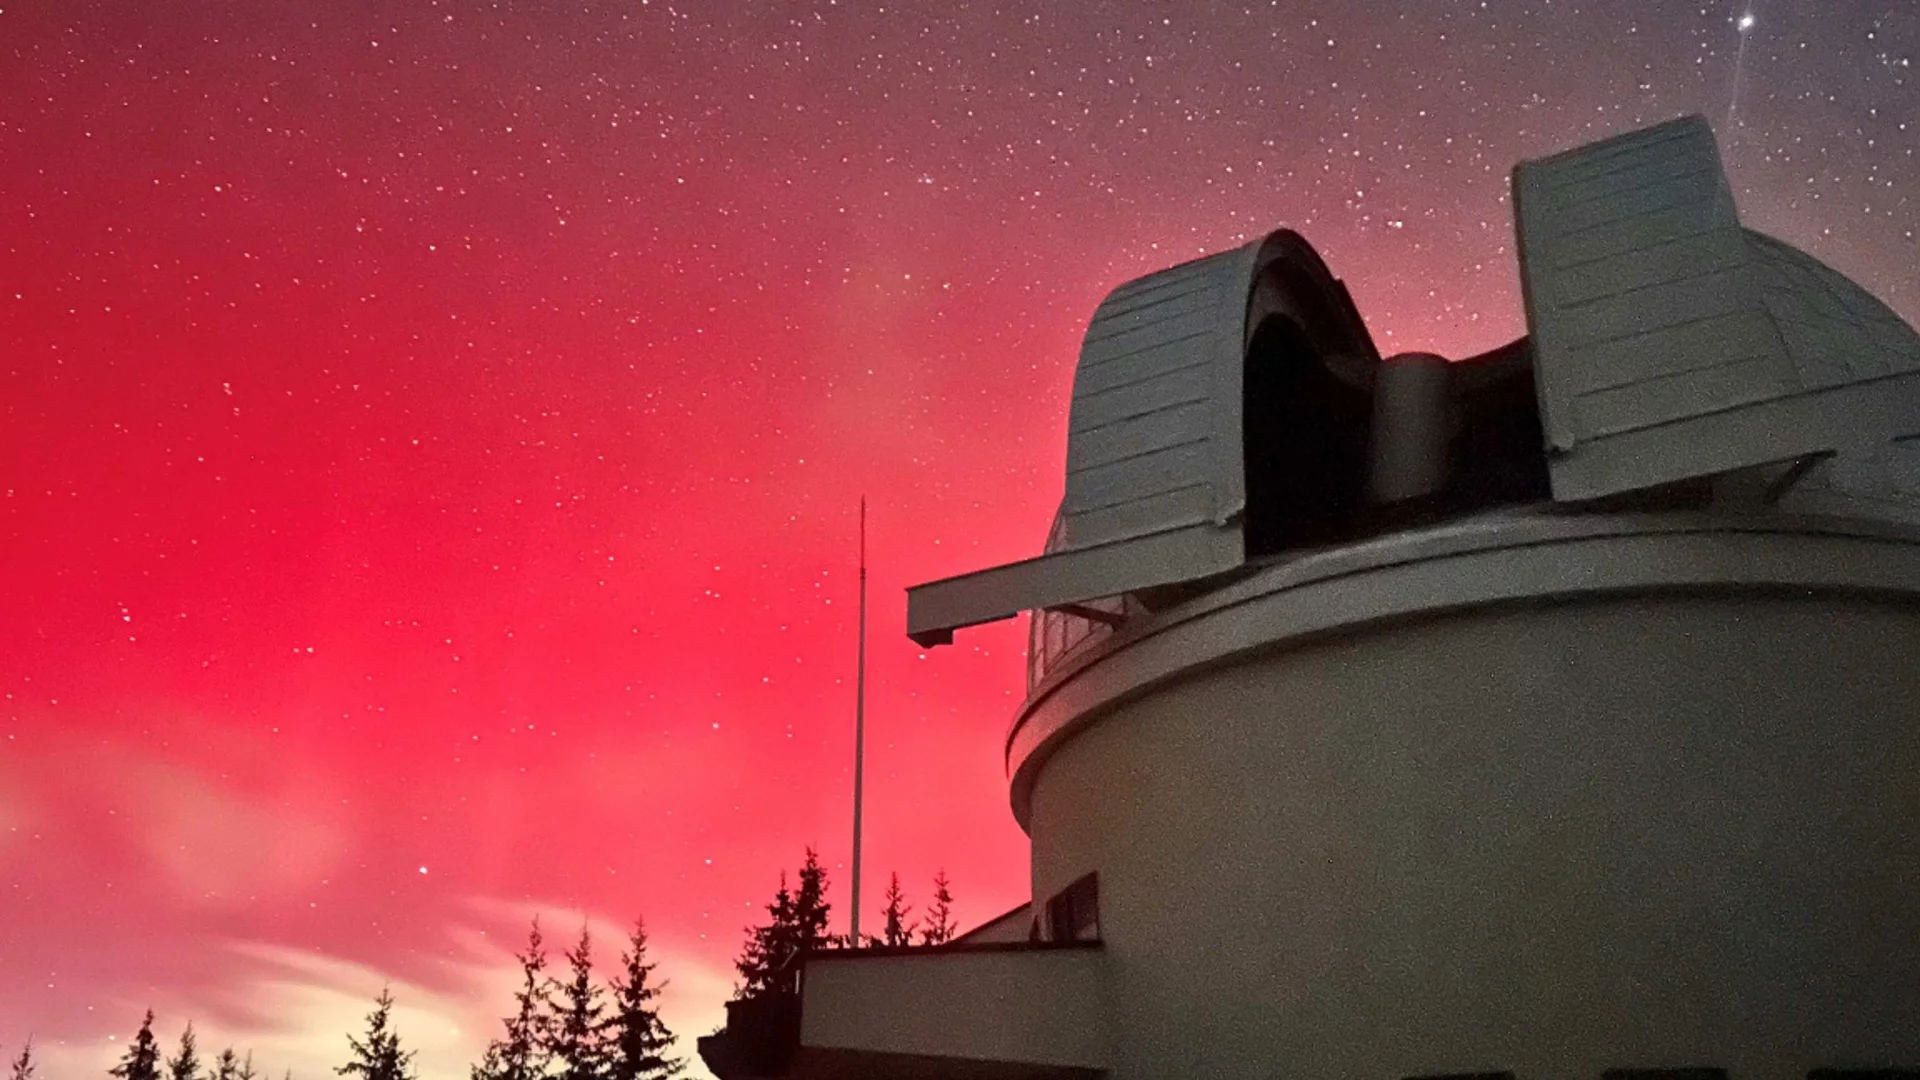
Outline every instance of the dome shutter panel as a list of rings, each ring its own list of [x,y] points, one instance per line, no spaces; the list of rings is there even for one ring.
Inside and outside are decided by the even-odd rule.
[[[1877,387],[1877,406],[1862,413],[1861,385],[1920,369],[1920,349],[1908,328],[1863,291],[1807,255],[1742,227],[1709,124],[1696,115],[1517,167],[1513,182],[1522,276],[1555,499],[1579,501],[1832,452],[1859,439],[1885,441],[1917,425],[1898,418],[1900,400],[1919,400],[1920,388]]]
[[[1244,533],[1248,495],[1243,427],[1245,372],[1251,333],[1268,318],[1285,319],[1300,332],[1303,364],[1346,364],[1367,373],[1379,357],[1348,296],[1308,242],[1285,229],[1233,250],[1195,260],[1124,284],[1105,297],[1090,322],[1078,360],[1069,423],[1064,497],[1047,553],[1038,558],[909,589],[908,635],[923,644],[945,643],[954,629],[1034,610],[1051,610],[1210,578],[1240,568],[1248,559]]]
[[[1038,558],[917,587],[909,591],[909,635],[924,645],[944,643],[958,627],[1215,575],[1241,566],[1245,555],[1236,514],[1241,501],[1240,375],[1247,307],[1259,243],[1177,266],[1122,285],[1104,300],[1089,323],[1077,366],[1069,424],[1065,494],[1050,552]]]

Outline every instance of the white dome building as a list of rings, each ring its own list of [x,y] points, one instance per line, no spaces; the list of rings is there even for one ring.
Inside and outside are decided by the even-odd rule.
[[[1457,364],[1421,354],[1381,360],[1345,291],[1301,237],[1287,232],[1123,285],[1094,314],[1075,378],[1065,499],[1043,556],[911,590],[908,629],[928,646],[971,624],[1034,612],[1029,692],[1006,741],[1012,808],[1031,839],[1033,905],[950,947],[816,955],[805,967],[795,1045],[746,1067],[712,1039],[721,1076],[1412,1078],[1920,1078],[1920,335],[1847,278],[1793,248],[1740,226],[1708,124],[1692,117],[1517,167],[1514,188],[1529,337]]]

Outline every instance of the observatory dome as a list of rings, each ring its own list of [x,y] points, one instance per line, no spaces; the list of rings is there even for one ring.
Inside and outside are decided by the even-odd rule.
[[[1110,983],[1108,1075],[1588,1075],[1657,1062],[1779,1078],[1845,1062],[1920,1065],[1920,982],[1920,928],[1883,916],[1920,903],[1920,802],[1885,795],[1920,786],[1920,334],[1865,290],[1812,256],[1741,224],[1709,125],[1694,116],[1517,166],[1512,182],[1527,335],[1479,357],[1380,356],[1346,288],[1303,236],[1286,230],[1119,286],[1092,315],[1073,382],[1063,500],[1039,557],[909,590],[909,633],[927,645],[975,623],[1032,612],[1028,692],[1004,744],[1013,811],[1032,840],[1034,933],[1044,942],[1097,940]]]
[[[1303,236],[1287,230],[1120,285],[1093,312],[1074,373],[1062,501],[1039,556],[908,590],[908,633],[927,646],[975,624],[1032,612],[1028,691],[1003,744],[1013,811],[1031,842],[1031,903],[938,950],[855,950],[810,960],[781,1046],[792,1069],[721,1075],[993,1077],[1060,1080],[1225,1076],[1830,1080],[1920,1075],[1920,663],[1920,335],[1833,267],[1741,224],[1709,125],[1694,116],[1518,165],[1512,186],[1527,335],[1479,357],[1381,356],[1346,288]]]

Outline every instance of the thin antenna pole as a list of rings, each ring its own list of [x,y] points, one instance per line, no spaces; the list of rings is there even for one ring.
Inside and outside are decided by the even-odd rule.
[[[854,763],[853,822],[851,888],[850,947],[860,947],[860,909],[864,749],[865,636],[867,580],[866,557],[866,509],[864,495],[860,501],[859,528],[859,580],[855,750]]]

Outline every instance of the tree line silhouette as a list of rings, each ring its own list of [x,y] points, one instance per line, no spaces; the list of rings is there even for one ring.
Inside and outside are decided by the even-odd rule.
[[[621,960],[621,970],[604,989],[595,980],[591,966],[590,935],[583,925],[577,944],[561,953],[567,970],[560,977],[546,974],[546,957],[537,917],[530,930],[527,949],[518,955],[523,977],[515,996],[516,1012],[503,1020],[504,1035],[491,1041],[479,1063],[471,1068],[471,1080],[667,1080],[682,1073],[685,1063],[669,1054],[675,1038],[658,1015],[657,999],[666,982],[653,980],[656,965],[647,958],[644,924],[637,922]],[[413,1080],[402,1072],[360,1073],[361,1080]]]
[[[658,1014],[658,998],[666,982],[654,979],[656,964],[649,960],[644,923],[636,922],[620,960],[620,970],[603,987],[594,977],[591,964],[591,938],[584,925],[576,946],[563,951],[564,975],[547,975],[547,956],[536,916],[524,951],[516,954],[523,977],[514,997],[515,1013],[503,1020],[504,1033],[490,1042],[480,1062],[470,1067],[470,1080],[669,1080],[684,1072],[684,1061],[669,1054],[675,1038]],[[250,1051],[242,1056],[229,1046],[208,1063],[201,1058],[192,1022],[184,1027],[175,1054],[165,1057],[153,1032],[154,1014],[150,1008],[127,1050],[107,1073],[118,1080],[261,1080]],[[418,1080],[413,1065],[414,1051],[404,1050],[391,1013],[395,1004],[390,988],[383,988],[361,1034],[347,1034],[347,1061],[332,1072],[359,1080]],[[36,1067],[31,1036],[9,1065],[8,1080],[35,1080]]]
[[[532,922],[525,950],[514,955],[522,970],[513,1015],[503,1018],[503,1033],[489,1042],[480,1062],[470,1067],[470,1080],[669,1080],[682,1074],[686,1063],[671,1054],[675,1037],[658,1015],[658,998],[666,983],[653,977],[657,965],[648,959],[644,922],[636,921],[620,960],[620,971],[602,986],[591,971],[591,938],[584,924],[576,945],[562,951],[563,974],[550,974],[538,916]],[[846,935],[828,934],[827,873],[809,846],[793,890],[783,869],[765,924],[747,927],[734,995],[737,1000],[793,990],[788,974],[806,952],[855,947]],[[149,1009],[135,1036],[109,1074],[118,1080],[262,1080],[251,1055],[227,1046],[210,1062],[202,1062],[192,1021],[185,1026],[174,1055],[164,1056],[153,1033],[154,1013]],[[935,875],[932,898],[923,918],[914,921],[897,873],[891,874],[879,935],[862,935],[861,947],[937,946],[952,941],[956,934],[949,881],[943,870]],[[382,988],[362,1035],[348,1034],[348,1061],[332,1071],[357,1080],[416,1080],[412,1051],[403,1049],[391,1015],[395,1003],[389,988]],[[37,1065],[30,1036],[7,1067],[6,1080],[35,1080]]]
[[[737,1001],[792,990],[791,980],[786,978],[795,961],[809,952],[855,947],[849,936],[826,933],[831,906],[825,898],[828,886],[826,870],[819,864],[816,851],[808,847],[798,875],[798,888],[790,889],[784,870],[774,900],[766,906],[768,922],[746,928],[747,939],[735,966],[740,978],[734,996]],[[863,935],[858,947],[936,946],[952,942],[958,930],[953,920],[951,886],[943,870],[935,874],[932,900],[923,919],[908,921],[911,906],[907,904],[897,873],[891,874],[880,935]]]

